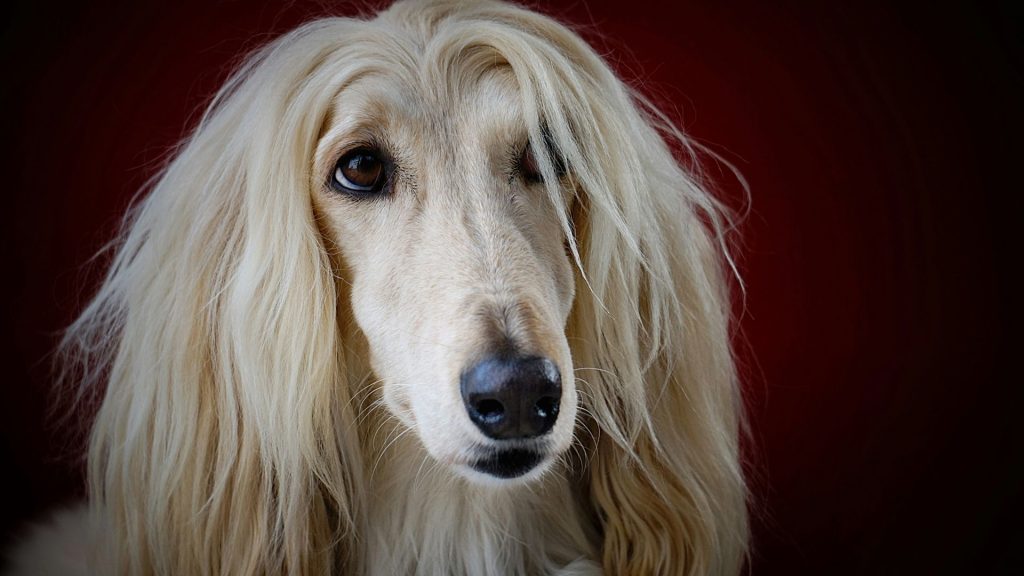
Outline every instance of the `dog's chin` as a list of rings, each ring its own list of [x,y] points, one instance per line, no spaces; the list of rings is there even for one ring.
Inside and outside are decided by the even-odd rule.
[[[547,450],[530,447],[511,447],[501,449],[495,448],[476,449],[466,463],[457,464],[455,468],[458,474],[475,484],[499,488],[531,483],[537,480],[549,470],[557,458]]]

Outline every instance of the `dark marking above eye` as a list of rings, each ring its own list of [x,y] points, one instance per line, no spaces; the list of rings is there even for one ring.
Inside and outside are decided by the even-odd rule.
[[[389,163],[378,150],[363,147],[350,151],[341,156],[335,166],[331,179],[331,187],[339,192],[349,195],[363,197],[380,193],[388,183],[390,167]]]

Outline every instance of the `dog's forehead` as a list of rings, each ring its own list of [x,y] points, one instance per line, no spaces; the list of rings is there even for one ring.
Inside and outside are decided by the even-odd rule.
[[[416,75],[380,72],[363,76],[342,89],[335,99],[325,132],[365,138],[370,135],[387,140],[402,138],[403,133],[416,132],[418,138],[429,141],[440,138],[444,140],[484,138],[497,139],[520,139],[525,132],[519,88],[509,67],[497,67],[464,75],[450,72],[446,75],[425,73]]]

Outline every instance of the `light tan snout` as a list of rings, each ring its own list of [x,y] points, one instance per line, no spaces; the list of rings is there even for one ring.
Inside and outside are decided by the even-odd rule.
[[[507,75],[493,74],[452,101],[440,101],[390,87],[391,78],[371,78],[345,90],[317,150],[317,172],[326,183],[315,196],[315,208],[344,261],[343,278],[350,283],[353,316],[368,341],[373,370],[382,382],[382,398],[391,413],[416,432],[423,446],[438,461],[471,478],[488,480],[538,476],[571,443],[577,403],[572,362],[564,330],[574,297],[574,277],[556,207],[542,183],[524,177],[520,163],[530,141]],[[356,177],[381,173],[377,192],[356,193],[330,180],[338,165]]]

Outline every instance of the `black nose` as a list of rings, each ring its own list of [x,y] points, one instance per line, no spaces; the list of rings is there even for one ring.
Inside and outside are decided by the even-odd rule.
[[[561,392],[560,374],[556,365],[549,359],[537,357],[489,357],[471,367],[461,376],[461,393],[470,418],[479,429],[490,438],[502,440],[532,438],[546,433],[553,427],[558,415]]]

